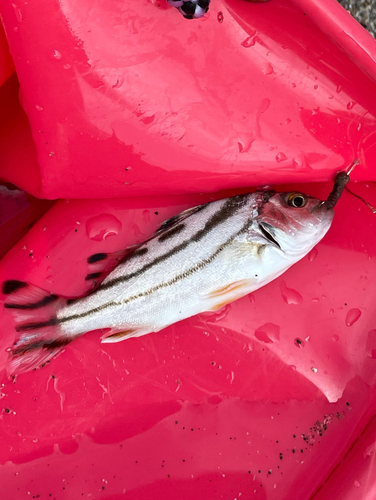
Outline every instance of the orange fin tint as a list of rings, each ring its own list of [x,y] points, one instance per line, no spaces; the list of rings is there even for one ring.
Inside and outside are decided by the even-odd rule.
[[[114,343],[119,342],[128,338],[136,336],[141,331],[137,329],[127,329],[125,330],[113,333],[109,335],[102,337],[101,343]]]
[[[218,297],[222,297],[236,290],[239,290],[243,289],[249,285],[249,281],[247,280],[242,280],[235,282],[214,291],[208,294],[208,297],[211,298]]]
[[[212,311],[217,311],[217,310],[249,293],[250,280],[241,280],[216,290],[208,294],[207,297],[210,299],[218,299],[214,305],[209,309]]]

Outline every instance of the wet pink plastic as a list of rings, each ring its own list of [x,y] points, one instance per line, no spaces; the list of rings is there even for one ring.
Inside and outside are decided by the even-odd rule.
[[[210,498],[214,495],[257,495],[267,499],[308,498],[321,487],[324,491],[329,473],[339,463],[338,473],[349,465],[350,456],[342,457],[373,415],[376,355],[374,297],[376,236],[372,211],[346,193],[338,205],[333,225],[327,236],[307,257],[270,285],[216,312],[188,319],[163,331],[116,345],[100,344],[99,333],[91,333],[70,345],[44,369],[18,376],[14,383],[3,378],[0,423],[2,430],[1,458],[4,496],[31,494],[43,498],[75,498],[77,494],[97,498]],[[24,279],[49,291],[71,297],[86,293],[87,256],[100,252],[112,252],[146,239],[166,218],[188,207],[214,198],[205,194],[179,197],[58,202],[0,262],[0,279]],[[2,314],[1,365],[6,365],[7,349],[14,337],[10,314]],[[370,201],[376,200],[375,185],[353,185],[352,189]],[[324,199],[331,186],[306,185],[299,188]],[[362,458],[355,480],[364,484],[372,461]]]
[[[345,13],[336,20],[331,11],[344,12],[333,0],[323,2],[274,0],[262,3],[252,3],[241,0],[215,0],[204,18],[189,22],[163,1],[129,0],[126,5],[114,0],[103,2],[80,2],[73,7],[68,0],[57,2],[26,2],[3,0],[0,10],[21,86],[21,101],[29,120],[35,150],[28,148],[26,162],[20,166],[18,147],[13,143],[14,156],[2,162],[2,176],[37,196],[79,198],[139,196],[218,190],[275,182],[330,180],[338,169],[359,156],[362,165],[354,175],[354,179],[376,179],[372,166],[376,159],[375,112],[373,72],[362,70],[371,63],[363,29]],[[35,176],[24,175],[30,170],[35,171]]]
[[[11,76],[14,71],[14,66],[13,61],[9,53],[9,49],[5,34],[0,22],[0,86]]]
[[[264,3],[212,0],[209,16],[200,21],[188,21],[163,2],[60,2],[12,3],[7,0],[0,7],[21,87],[21,99],[15,74],[0,87],[0,169],[2,178],[42,197],[89,198],[60,200],[24,235],[26,226],[36,221],[47,207],[19,191],[0,190],[1,240],[14,247],[0,260],[0,283],[7,279],[24,280],[56,294],[73,297],[87,293],[87,257],[95,253],[116,251],[148,238],[163,220],[191,206],[247,190],[248,186],[289,182],[278,189],[298,189],[325,199],[333,184],[308,182],[333,179],[333,173],[359,156],[362,164],[353,172],[351,190],[376,206],[375,167],[374,41],[334,2],[273,0]],[[228,499],[314,500],[373,498],[376,488],[374,477],[376,351],[375,280],[376,217],[365,205],[345,192],[338,205],[333,225],[326,237],[309,255],[274,282],[215,313],[199,315],[154,334],[116,344],[100,344],[100,334],[93,332],[72,343],[45,368],[10,379],[3,372],[0,384],[0,498],[31,498],[127,500]],[[1,309],[0,367],[4,369],[14,337],[13,317]]]

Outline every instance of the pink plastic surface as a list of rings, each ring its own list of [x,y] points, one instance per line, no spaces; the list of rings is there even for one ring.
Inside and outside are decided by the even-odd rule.
[[[341,35],[346,25],[353,31],[334,40],[330,7],[335,0],[326,2],[328,13],[323,23],[324,10],[307,3],[283,0],[255,3],[238,0],[214,0],[207,17],[190,23],[163,1],[146,0],[77,2],[27,2],[3,0],[0,10],[21,85],[21,101],[29,119],[35,150],[28,150],[27,164],[13,168],[19,154],[14,142],[15,157],[2,160],[2,176],[36,195],[49,198],[67,197],[74,198],[140,196],[218,190],[275,182],[330,180],[337,170],[358,156],[363,164],[354,175],[356,179],[375,179],[375,173],[369,167],[376,159],[374,82],[359,66],[370,65],[370,55],[354,41],[355,34],[365,31],[348,16],[346,22],[341,18],[337,30]],[[30,168],[38,174],[32,179],[25,174]],[[349,37],[357,55],[348,51]]]
[[[9,78],[14,71],[14,66],[13,61],[9,53],[9,49],[5,34],[0,22],[0,86]]]
[[[374,214],[347,193],[338,207],[334,224],[325,239],[302,261],[273,283],[219,311],[186,320],[161,332],[115,345],[100,345],[99,334],[92,333],[73,343],[45,369],[20,376],[13,382],[3,378],[1,425],[2,492],[8,497],[17,492],[17,498],[39,494],[41,498],[75,498],[77,494],[97,498],[206,498],[240,496],[274,499],[309,498],[320,487],[337,463],[347,467],[348,461],[339,461],[374,412],[376,345],[374,286],[376,280]],[[22,279],[58,294],[74,296],[85,293],[86,257],[97,252],[110,252],[146,239],[161,221],[187,207],[213,198],[207,195],[130,200],[59,201],[1,261],[0,279]],[[11,317],[2,314],[1,364],[6,364],[6,349],[13,341]],[[376,189],[373,185],[356,185],[353,189],[371,201],[376,199]],[[325,197],[331,186],[304,185],[304,191]]]
[[[287,182],[292,187],[325,199],[333,184],[290,184],[333,179],[333,173],[357,157],[362,161],[351,179],[368,181],[351,185],[352,190],[376,206],[375,167],[374,42],[337,4],[321,0],[259,3],[213,0],[208,18],[188,22],[162,2],[39,2],[33,4],[2,1],[0,8],[21,86],[20,96],[16,75],[0,86],[0,176],[41,197],[93,198],[60,200],[24,235],[26,227],[36,221],[48,207],[19,191],[0,190],[0,251],[13,247],[0,262],[0,281],[18,278],[65,297],[80,296],[88,290],[86,257],[98,252],[112,252],[148,238],[163,220],[192,205],[244,191],[249,186]],[[322,242],[304,259],[268,286],[216,312],[188,319],[158,333],[114,345],[100,343],[98,333],[90,333],[69,346],[45,368],[10,380],[2,373],[0,383],[0,497],[12,499],[34,498],[124,500],[227,499],[314,500],[374,498],[376,343],[375,288],[376,215],[346,192],[338,205],[332,228]],[[0,368],[4,368],[14,336],[12,317],[1,309]]]

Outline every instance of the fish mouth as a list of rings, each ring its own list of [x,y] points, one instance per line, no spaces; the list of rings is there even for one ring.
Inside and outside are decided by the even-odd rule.
[[[273,236],[272,231],[273,233],[272,227],[270,224],[263,222],[264,223],[259,223],[259,228],[263,236],[268,240],[274,245],[281,249],[281,247],[278,242]]]

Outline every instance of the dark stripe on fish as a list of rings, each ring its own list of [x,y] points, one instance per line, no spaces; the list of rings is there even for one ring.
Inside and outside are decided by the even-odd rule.
[[[183,220],[188,217],[201,211],[209,205],[209,203],[206,203],[186,210],[164,221],[161,225],[157,232],[158,233],[159,233],[174,225],[174,224]]]
[[[102,272],[97,272],[89,274],[85,277],[85,280],[90,280],[100,277],[102,274]]]
[[[15,347],[12,351],[13,356],[17,355],[21,356],[27,352],[32,350],[39,349],[53,350],[57,350],[67,345],[74,340],[75,337],[65,337],[63,338],[57,339],[49,341],[45,340],[35,341],[37,342],[32,342],[26,345],[23,345],[19,347]]]
[[[159,242],[163,242],[178,234],[182,232],[186,226],[184,223],[182,223],[163,233],[158,239]]]
[[[157,257],[152,261],[146,264],[136,271],[127,275],[115,278],[106,282],[101,284],[99,288],[94,293],[110,288],[119,283],[125,282],[135,277],[139,276],[154,266],[166,260],[186,248],[193,242],[198,242],[203,238],[213,229],[220,224],[228,219],[232,216],[247,203],[249,195],[239,195],[228,199],[217,212],[213,214],[211,218],[206,222],[205,226],[190,238],[184,241],[169,251]],[[143,250],[141,247],[138,251]],[[135,255],[132,253],[131,257]]]
[[[211,216],[203,228],[198,231],[190,238],[184,241],[164,254],[157,257],[151,262],[146,264],[136,271],[125,276],[115,278],[101,285],[92,295],[101,290],[109,288],[138,276],[142,274],[149,269],[188,247],[193,242],[198,242],[212,230],[217,226],[230,218],[247,203],[249,195],[240,195],[230,198],[222,205],[220,209]],[[171,285],[180,280],[201,269],[211,262],[224,248],[232,242],[235,237],[245,231],[249,226],[250,220],[247,221],[243,228],[231,237],[214,252],[211,257],[205,260],[178,276],[167,282],[150,289],[137,296],[131,297],[124,302],[125,303],[140,297],[151,294],[154,291]],[[18,327],[16,331],[28,331],[40,328],[57,325],[75,319],[82,318],[106,309],[110,307],[120,305],[118,302],[110,302],[84,312],[60,318],[52,318],[48,321],[25,324]],[[148,249],[146,247],[142,247],[130,254],[129,258],[146,253]]]
[[[146,247],[141,247],[143,248],[139,248],[128,254],[125,257],[122,261],[122,263],[127,262],[132,259],[136,257],[142,256],[146,254],[148,252],[148,248]]]
[[[28,284],[22,281],[16,280],[7,280],[2,283],[2,293],[6,295],[8,295],[16,292],[19,290],[24,288],[28,286]]]
[[[250,220],[247,220],[243,227],[236,233],[229,238],[222,244],[221,244],[211,256],[203,260],[191,268],[176,276],[167,282],[163,282],[145,291],[130,297],[121,302],[117,302],[113,301],[102,305],[85,312],[71,315],[57,320],[60,324],[71,320],[80,319],[101,311],[113,306],[125,305],[132,301],[151,294],[163,288],[165,288],[174,284],[181,280],[186,278],[192,274],[201,270],[210,263],[229,245],[233,242],[235,238],[241,234],[246,232],[249,228]]]
[[[50,295],[45,297],[39,301],[34,303],[28,304],[6,303],[4,304],[4,308],[12,309],[27,310],[31,310],[41,308],[54,302],[58,300],[58,296],[52,294]]]
[[[51,319],[47,321],[30,323],[21,325],[15,328],[17,332],[24,331],[28,331],[36,329],[50,326],[54,326],[58,324],[59,324],[59,320],[56,318],[51,318]]]
[[[107,258],[107,254],[105,253],[96,253],[98,254],[94,254],[88,257],[87,262],[90,264],[92,264],[103,260]]]

